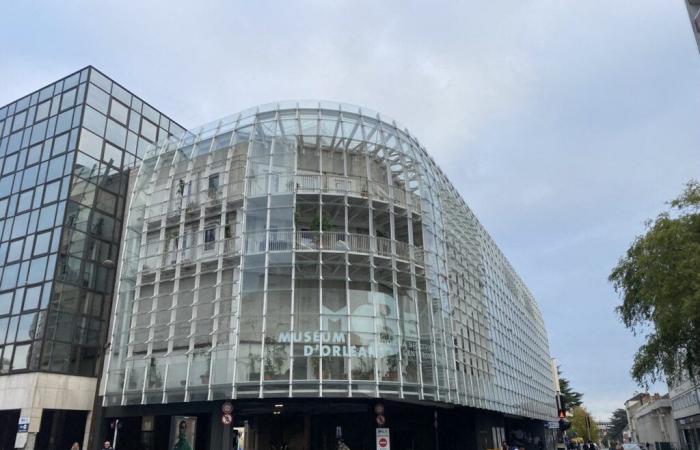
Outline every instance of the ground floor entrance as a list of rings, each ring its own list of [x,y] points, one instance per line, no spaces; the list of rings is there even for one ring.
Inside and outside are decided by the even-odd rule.
[[[438,404],[419,404],[387,399],[295,399],[237,400],[231,402],[233,409],[229,418],[222,411],[225,401],[200,402],[160,405],[112,407],[103,409],[101,422],[94,442],[110,440],[116,450],[310,450],[335,450],[339,448],[354,450],[374,450],[378,448],[389,448],[393,450],[449,450],[466,449],[485,450],[499,447],[502,434],[496,431],[505,428],[505,419],[498,414],[471,408],[446,407]]]
[[[688,450],[700,450],[700,415],[695,415],[675,420],[678,428],[682,447]]]

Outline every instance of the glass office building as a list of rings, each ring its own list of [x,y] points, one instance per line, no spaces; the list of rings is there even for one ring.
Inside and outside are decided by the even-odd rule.
[[[439,420],[465,429],[464,436],[442,436],[441,448],[493,448],[517,428],[530,445],[545,438],[541,422],[556,417],[548,343],[543,321],[533,297],[460,196],[415,137],[391,119],[363,108],[326,102],[293,102],[260,106],[197,129],[150,149],[136,177],[128,214],[109,355],[104,370],[103,398],[107,418],[120,418],[126,428],[142,430],[131,437],[154,448],[167,448],[160,435],[187,414],[197,423],[196,448],[215,448],[230,441],[219,420],[221,402],[233,399],[235,427],[246,436],[246,449],[299,448],[334,448],[339,432],[352,449],[372,446],[376,405],[381,401],[387,423],[397,448],[434,448]]]
[[[128,171],[142,158],[151,142],[184,132],[180,126],[92,67],[86,68],[0,108],[0,412],[0,448],[14,442],[18,415],[30,417],[29,448],[35,443],[40,448],[69,447],[72,442],[53,442],[51,429],[68,420],[77,430],[73,440],[82,441],[82,430],[95,393],[96,378],[100,368],[102,348],[106,339],[127,190]],[[77,390],[76,396],[58,399],[38,390],[40,384],[59,392]]]

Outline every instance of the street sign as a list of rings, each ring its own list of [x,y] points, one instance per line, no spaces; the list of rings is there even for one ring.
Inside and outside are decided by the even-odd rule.
[[[376,428],[376,450],[390,450],[390,435],[389,428]]]
[[[547,429],[559,429],[559,422],[557,421],[549,421],[544,423],[544,428]]]
[[[221,407],[222,413],[227,414],[231,414],[233,410],[233,406],[231,402],[227,401],[223,403]]]
[[[17,432],[20,433],[27,433],[28,431],[29,426],[30,422],[30,417],[20,417],[18,423],[18,427]]]
[[[231,414],[224,413],[221,418],[221,420],[222,424],[226,425],[230,425],[232,422],[232,418]]]
[[[376,416],[376,422],[379,427],[383,426],[386,422],[385,416],[380,414]]]

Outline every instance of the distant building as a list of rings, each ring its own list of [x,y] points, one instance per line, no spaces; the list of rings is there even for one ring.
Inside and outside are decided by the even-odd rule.
[[[670,388],[669,396],[672,406],[672,416],[677,427],[681,446],[685,449],[692,450],[700,450],[700,386],[690,380],[686,380]]]
[[[649,403],[645,403],[636,410],[633,419],[636,428],[637,440],[642,446],[648,442],[652,447],[658,449],[668,448],[669,443],[672,448],[677,448],[679,443],[678,434],[673,419],[671,409],[671,401],[667,395],[662,397],[655,395]]]
[[[629,431],[629,441],[638,441],[637,431],[635,417],[636,412],[645,404],[650,402],[651,396],[647,393],[638,393],[626,401],[624,405],[627,415]]]

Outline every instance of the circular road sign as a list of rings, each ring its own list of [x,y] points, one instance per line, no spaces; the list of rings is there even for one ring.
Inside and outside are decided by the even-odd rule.
[[[222,424],[226,425],[230,425],[232,422],[232,417],[230,414],[226,414],[226,413],[222,415],[221,420]]]
[[[388,444],[388,440],[387,439],[382,437],[382,438],[379,439],[378,443],[380,448],[387,448]]]
[[[381,415],[377,415],[376,420],[377,425],[379,426],[383,426],[386,422],[385,416],[380,414]]]
[[[375,414],[380,415],[384,414],[384,406],[382,403],[378,403],[374,406],[374,410]]]
[[[221,409],[224,414],[231,414],[233,410],[233,406],[231,402],[227,401],[222,404]]]

